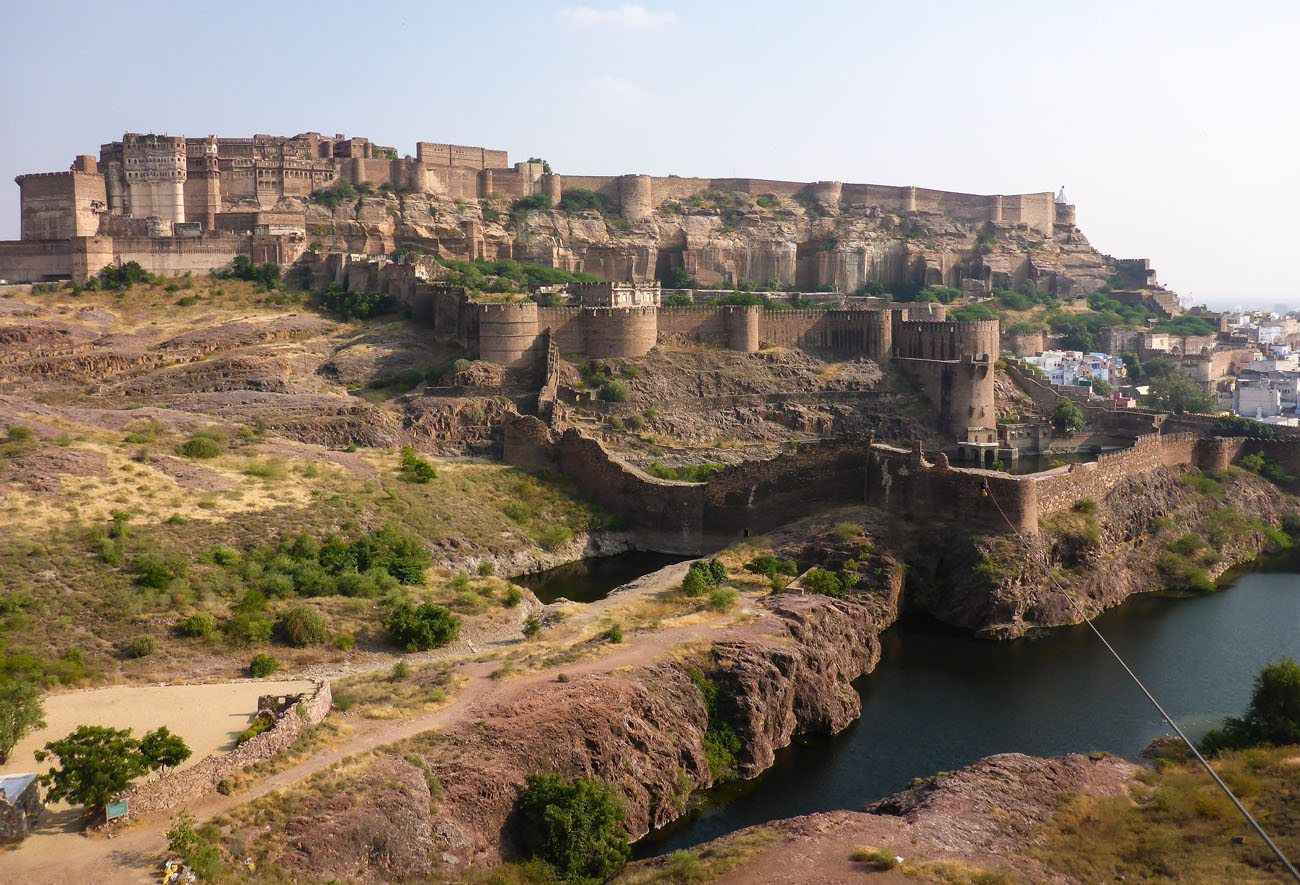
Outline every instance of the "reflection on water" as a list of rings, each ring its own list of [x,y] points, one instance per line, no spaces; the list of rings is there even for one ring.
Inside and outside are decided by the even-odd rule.
[[[604,598],[612,590],[646,574],[688,558],[676,555],[643,551],[632,551],[620,554],[586,559],[564,564],[544,571],[512,578],[513,583],[530,588],[542,603],[550,603],[562,597],[574,602],[592,602]]]
[[[819,811],[859,807],[907,786],[913,778],[961,767],[989,754],[1014,751],[1042,755],[1103,750],[1131,756],[1167,728],[1087,627],[1057,629],[1032,638],[1002,643],[980,641],[925,619],[902,621],[883,636],[883,663],[856,685],[862,700],[862,719],[837,736],[805,738],[778,754],[777,764],[757,780],[735,788],[695,815],[641,841],[637,855],[645,857],[693,845],[755,823]],[[1246,706],[1255,674],[1266,663],[1284,656],[1300,658],[1300,574],[1251,572],[1220,593],[1192,598],[1140,596],[1098,618],[1096,624],[1194,739]]]

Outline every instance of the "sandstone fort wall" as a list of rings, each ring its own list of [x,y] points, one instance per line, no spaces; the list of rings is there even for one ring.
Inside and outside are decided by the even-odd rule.
[[[704,520],[704,486],[663,480],[650,476],[608,452],[599,442],[571,429],[563,434],[558,449],[557,466],[607,509],[628,519],[650,546],[667,551],[692,553],[701,551]]]
[[[580,319],[584,344],[583,353],[594,358],[625,357],[640,357],[650,352],[657,342],[658,327],[656,307],[651,306],[622,308],[582,307]]]
[[[1300,475],[1298,448],[1256,441],[1198,439],[1191,434],[1141,436],[1130,449],[1101,456],[1096,462],[1071,465],[1038,474],[1014,476],[994,471],[951,467],[943,453],[930,462],[917,447],[909,451],[860,438],[844,438],[800,445],[796,451],[732,466],[699,485],[655,479],[607,451],[601,443],[571,428],[558,440],[535,418],[522,418],[507,426],[504,451],[507,462],[528,467],[557,466],[610,511],[623,515],[645,533],[646,543],[681,552],[702,552],[816,512],[830,504],[861,502],[912,518],[938,519],[960,523],[975,531],[1038,533],[1040,518],[1069,509],[1080,499],[1104,500],[1127,477],[1162,468],[1188,466],[1217,470],[1245,453],[1275,445],[1278,459]]]
[[[108,211],[104,177],[100,174],[69,171],[18,176],[16,180],[20,187],[21,226],[21,240],[46,240],[95,235],[98,231],[100,216]]]

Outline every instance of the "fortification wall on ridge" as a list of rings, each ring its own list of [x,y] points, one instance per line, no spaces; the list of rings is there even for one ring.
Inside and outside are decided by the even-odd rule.
[[[575,429],[568,429],[558,443],[557,466],[582,489],[590,494],[606,508],[627,518],[649,546],[666,551],[694,553],[703,552],[704,498],[705,486],[698,484],[673,482],[652,477],[608,452],[599,442],[583,435]]]
[[[1058,206],[1052,192],[1008,195],[978,195],[915,187],[837,182],[833,181],[799,182],[746,178],[728,178],[625,176],[585,176],[564,174],[562,178],[564,188],[581,188],[601,192],[622,206],[621,194],[625,193],[625,179],[637,179],[634,197],[629,203],[634,213],[629,219],[638,219],[668,202],[680,202],[702,192],[742,193],[754,196],[770,194],[785,199],[805,198],[831,211],[847,206],[875,206],[889,211],[939,213],[962,223],[973,224],[990,221],[1027,225],[1044,233],[1052,233],[1059,214],[1073,223],[1073,207]]]
[[[727,334],[724,315],[719,308],[703,307],[664,307],[659,309],[658,323],[660,340],[666,343],[682,343],[691,342],[715,346],[726,346]]]
[[[1039,532],[1039,519],[1071,508],[1080,499],[1104,500],[1124,479],[1160,468],[1186,466],[1217,470],[1250,451],[1266,451],[1300,475],[1300,448],[1247,440],[1199,440],[1192,434],[1144,435],[1130,449],[1101,456],[1096,462],[1071,465],[1038,474],[1014,476],[996,471],[952,467],[942,452],[929,462],[918,447],[908,450],[851,437],[802,444],[793,452],[731,466],[701,485],[655,479],[609,452],[601,443],[572,428],[557,439],[537,418],[520,418],[506,426],[504,451],[507,464],[559,468],[608,509],[629,519],[656,549],[698,553],[822,510],[827,504],[861,502],[907,516],[955,522],[975,532]]]
[[[539,328],[548,329],[562,354],[570,355],[583,353],[584,343],[580,307],[561,307],[557,308],[541,307],[538,312]]]
[[[1189,434],[1163,435],[1152,433],[1138,437],[1130,448],[1100,455],[1096,461],[1068,465],[1034,478],[1039,502],[1040,515],[1045,516],[1068,509],[1079,499],[1103,500],[1124,478],[1163,467],[1197,464],[1196,436]]]

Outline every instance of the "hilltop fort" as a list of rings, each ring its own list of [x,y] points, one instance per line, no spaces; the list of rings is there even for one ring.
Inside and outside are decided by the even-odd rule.
[[[0,243],[0,276],[18,282],[84,278],[110,263],[134,260],[155,274],[208,270],[229,263],[238,253],[288,266],[311,247],[377,256],[416,245],[457,257],[526,259],[615,280],[668,278],[680,269],[706,284],[745,280],[813,290],[826,287],[850,294],[870,283],[1014,287],[1027,279],[1051,291],[1075,291],[1109,275],[1108,261],[1092,251],[1075,225],[1075,207],[1049,192],[1005,195],[961,194],[912,186],[639,175],[601,176],[561,174],[539,159],[510,164],[506,151],[420,141],[409,156],[365,138],[319,135],[191,138],[129,133],[92,155],[77,156],[67,171],[21,175],[21,241]],[[508,211],[522,200],[528,208],[552,207],[576,216],[569,225]]]
[[[1090,291],[1114,275],[1120,264],[1094,251],[1075,225],[1075,207],[1053,193],[973,195],[907,186],[639,175],[599,176],[560,174],[539,158],[510,164],[506,151],[419,141],[412,156],[364,138],[315,134],[193,138],[131,133],[73,161],[68,171],[20,175],[22,239],[0,244],[0,277],[13,281],[87,280],[106,266],[134,261],[153,274],[204,272],[226,267],[238,257],[298,270],[311,287],[386,292],[406,301],[439,331],[511,371],[543,366],[547,351],[598,358],[639,357],[665,339],[712,344],[747,353],[777,344],[882,362],[893,360],[922,384],[943,435],[983,462],[997,456],[992,367],[1000,346],[997,321],[947,323],[942,307],[908,300],[926,286],[948,286],[973,296],[1024,285],[1065,296]],[[445,260],[522,260],[627,285],[589,285],[566,304],[483,303],[438,281]],[[659,284],[781,289],[835,295],[830,310],[767,311],[740,306],[669,307],[663,303]],[[1135,284],[1172,302],[1142,262]]]

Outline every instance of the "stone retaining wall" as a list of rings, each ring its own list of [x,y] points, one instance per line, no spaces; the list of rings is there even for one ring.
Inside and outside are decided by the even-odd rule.
[[[167,773],[153,780],[135,785],[117,797],[128,801],[129,816],[136,816],[169,809],[213,791],[223,778],[274,756],[291,746],[305,727],[321,722],[332,708],[332,696],[329,681],[321,681],[312,692],[282,714],[271,729],[245,742],[229,752],[210,755],[191,767]]]

